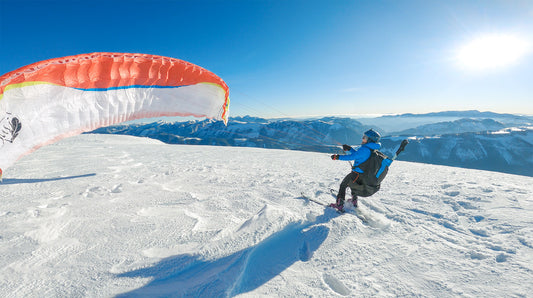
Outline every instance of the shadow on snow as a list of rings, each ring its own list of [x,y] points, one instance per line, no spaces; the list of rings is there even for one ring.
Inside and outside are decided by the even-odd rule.
[[[314,221],[299,222],[288,224],[285,228],[252,247],[234,253],[228,256],[213,260],[205,260],[199,255],[184,254],[167,258],[152,266],[118,274],[116,277],[139,278],[153,277],[152,281],[143,287],[117,296],[120,297],[145,296],[196,296],[209,297],[232,296],[253,291],[281,273],[297,261],[308,262],[312,257],[314,252],[318,249],[328,236],[329,228],[322,224],[339,215],[331,210],[326,210],[325,214],[318,217]]]
[[[95,173],[92,173],[88,174],[80,175],[63,177],[47,178],[37,178],[33,179],[29,178],[23,179],[9,178],[3,179],[0,185],[5,184],[5,185],[10,184],[22,184],[37,183],[55,181],[65,180],[72,179],[89,177],[94,176],[97,174]]]

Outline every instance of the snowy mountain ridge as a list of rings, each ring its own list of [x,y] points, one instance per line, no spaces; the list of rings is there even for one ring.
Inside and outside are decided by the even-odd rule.
[[[396,132],[393,134],[402,135],[417,135],[428,136],[448,134],[456,134],[472,132],[497,131],[509,127],[498,121],[491,119],[478,119],[462,118],[454,121],[447,121],[422,125],[417,127]]]
[[[370,128],[378,129],[382,134],[383,151],[391,156],[403,138],[411,138],[412,144],[398,159],[409,161],[485,170],[530,176],[533,176],[533,127],[528,125],[529,118],[503,114],[498,119],[509,119],[509,124],[491,119],[463,118],[456,120],[427,124],[397,132],[387,132],[365,119],[366,125],[355,119],[331,117],[303,120],[272,120],[253,117],[237,117],[230,120],[227,127],[221,122],[208,120],[183,122],[161,122],[122,125],[97,129],[94,133],[121,134],[146,137],[160,140],[166,143],[268,148],[298,150],[331,153],[339,153],[339,146],[343,144],[357,145],[360,141],[363,132]],[[395,116],[395,121],[402,122],[405,118]],[[436,114],[436,119],[441,120],[441,114]],[[518,123],[522,123],[520,127],[511,127]],[[412,114],[404,117],[412,119]],[[507,133],[495,133],[504,131]]]

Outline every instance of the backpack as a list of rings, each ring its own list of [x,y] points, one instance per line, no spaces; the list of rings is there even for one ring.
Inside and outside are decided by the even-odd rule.
[[[389,167],[393,160],[389,159],[386,155],[381,152],[377,150],[372,150],[369,158],[358,166],[364,172],[360,174],[360,178],[365,190],[365,196],[369,196],[375,193],[380,189],[380,185],[383,180],[387,174]]]

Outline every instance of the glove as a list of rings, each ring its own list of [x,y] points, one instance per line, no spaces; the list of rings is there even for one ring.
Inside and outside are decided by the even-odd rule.
[[[353,148],[350,146],[345,144],[342,146],[344,151],[349,151]]]
[[[333,154],[335,155],[331,155],[331,159],[334,160],[338,160],[339,159],[339,155],[337,154]]]

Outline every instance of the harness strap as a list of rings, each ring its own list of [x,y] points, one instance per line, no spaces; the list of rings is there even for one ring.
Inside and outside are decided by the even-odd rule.
[[[359,177],[360,173],[358,172],[354,172],[356,173],[357,173],[357,174],[356,178],[351,182],[353,183],[357,182],[356,181]]]

